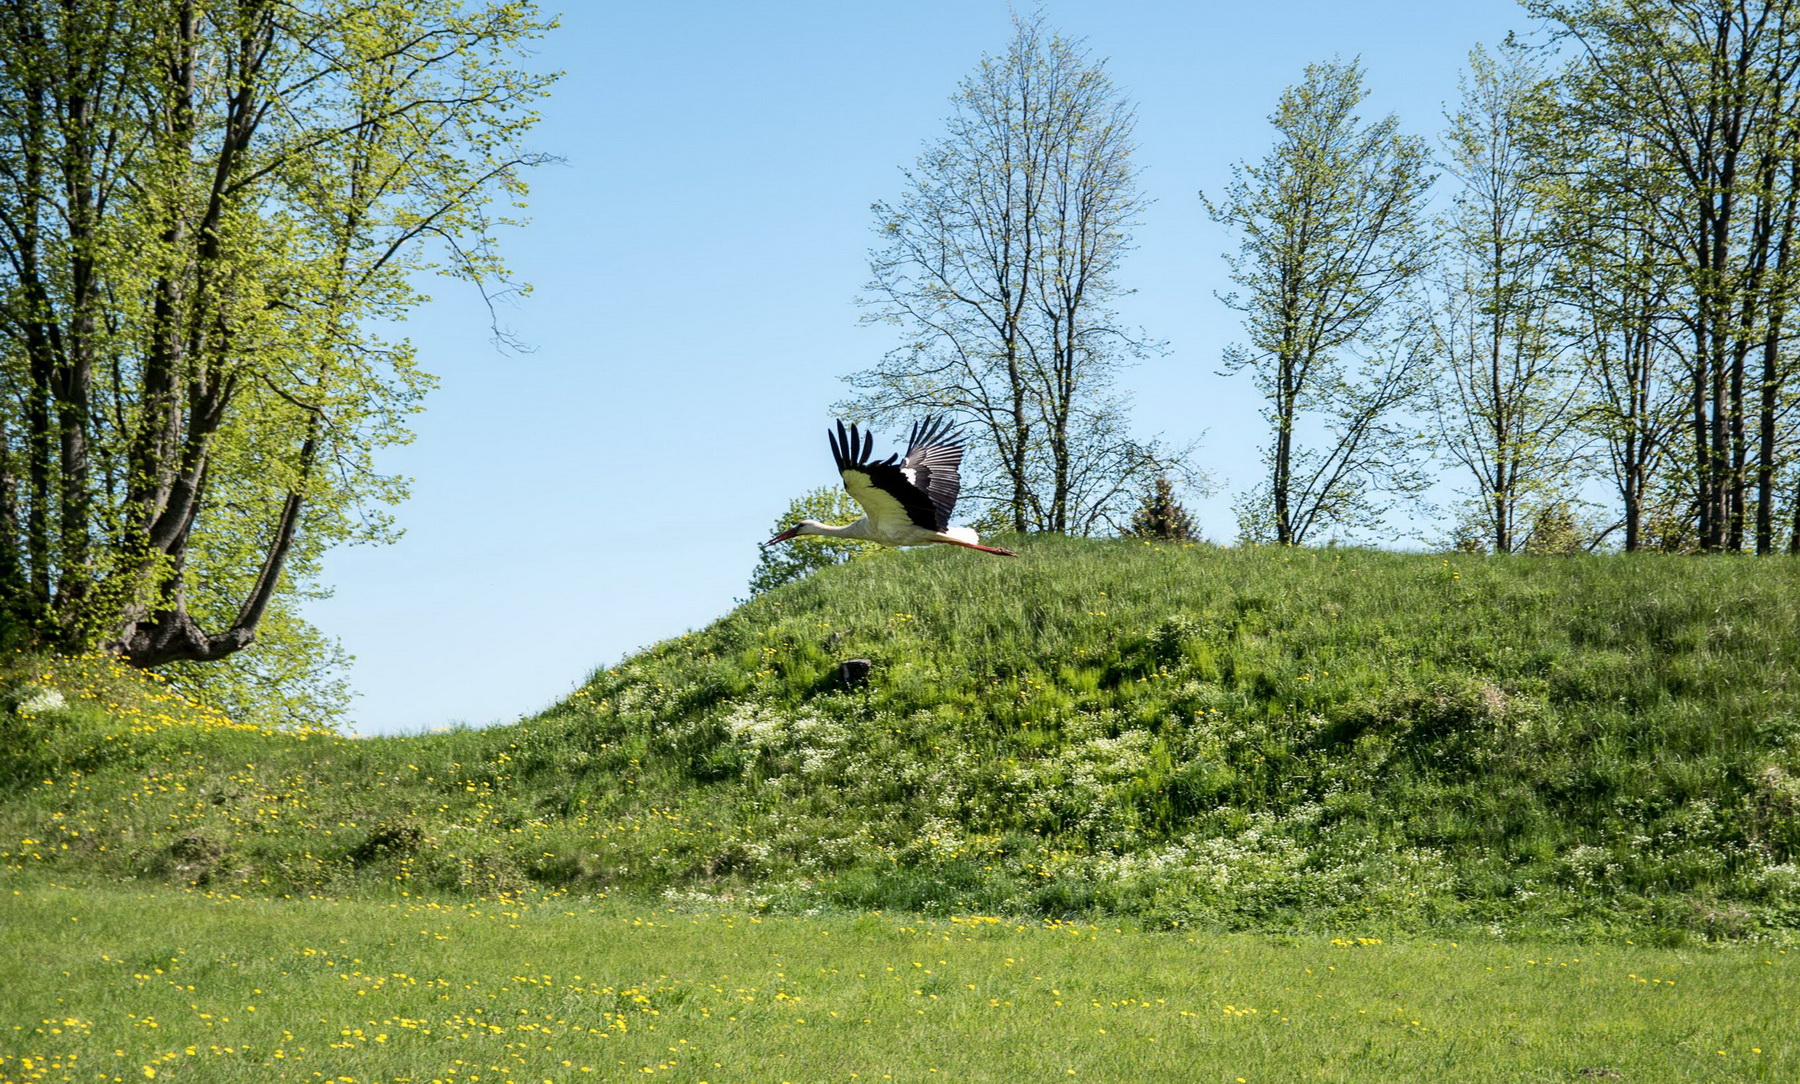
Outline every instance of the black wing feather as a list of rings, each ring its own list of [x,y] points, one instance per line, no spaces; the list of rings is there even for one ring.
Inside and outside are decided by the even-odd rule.
[[[841,472],[849,466],[848,449],[848,439],[843,422],[839,419],[835,433],[828,431],[828,436],[836,468]]]
[[[913,426],[902,468],[911,471],[913,484],[928,496],[934,511],[933,529],[941,531],[947,528],[960,491],[959,466],[964,450],[950,422],[941,416],[929,416]]]
[[[841,420],[836,423],[836,433],[827,432],[838,471],[857,470],[867,475],[873,485],[897,499],[913,523],[932,530],[945,530],[961,486],[957,470],[963,451],[946,419],[929,417],[913,426],[904,462],[897,453],[879,461],[872,460],[873,436],[853,424],[847,427]]]

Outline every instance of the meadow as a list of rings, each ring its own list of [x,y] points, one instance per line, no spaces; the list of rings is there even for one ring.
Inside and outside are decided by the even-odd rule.
[[[0,1081],[373,1081],[513,1084],[650,1079],[691,1084],[811,1084],[824,1081],[1189,1081],[1225,1084],[1304,1081],[1791,1081],[1800,1077],[1800,985],[1795,952],[1772,946],[1657,948],[1624,940],[1593,943],[1155,932],[1120,924],[982,916],[760,915],[547,893],[511,900],[262,899],[195,890],[52,885],[11,876],[0,882],[7,916],[0,943]]]
[[[0,669],[0,1080],[562,1081],[650,1076],[709,1083],[850,1080],[1789,1081],[1800,1078],[1800,676],[1800,562],[1659,556],[1501,559],[1329,549],[1283,551],[1030,538],[1015,562],[951,553],[878,553],[756,597],[712,624],[597,671],[549,709],[511,725],[381,739],[231,719],[193,702],[178,685],[101,658],[12,657]],[[869,680],[847,685],[837,664],[868,658]]]

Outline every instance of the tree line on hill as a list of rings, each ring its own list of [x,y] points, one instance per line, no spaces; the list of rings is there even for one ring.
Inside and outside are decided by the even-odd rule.
[[[1223,358],[1225,374],[1246,374],[1265,401],[1264,475],[1237,503],[1240,538],[1290,545],[1339,536],[1422,497],[1440,459],[1460,486],[1449,542],[1492,552],[1568,547],[1800,553],[1800,444],[1795,423],[1796,210],[1800,208],[1800,7],[1789,0],[1523,0],[1542,35],[1474,51],[1435,149],[1392,116],[1364,120],[1365,72],[1357,61],[1311,64],[1275,105],[1273,146],[1202,203],[1238,240],[1227,260],[1244,334]],[[992,510],[978,527],[1082,533],[1128,529],[1133,502],[1147,507],[1189,451],[1131,437],[1117,372],[1159,345],[1117,317],[1121,261],[1144,206],[1134,163],[1134,108],[1098,60],[1047,28],[1042,16],[1016,18],[1013,41],[960,83],[946,133],[918,157],[897,200],[875,205],[882,242],[872,253],[866,318],[895,327],[901,341],[878,365],[849,377],[856,392],[841,408],[877,422],[946,409],[972,424],[967,490]]]

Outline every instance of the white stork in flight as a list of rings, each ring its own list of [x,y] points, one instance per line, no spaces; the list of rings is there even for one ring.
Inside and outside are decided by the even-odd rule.
[[[998,555],[1017,556],[1011,550],[978,544],[978,535],[971,528],[948,525],[960,488],[958,469],[964,450],[948,421],[929,416],[913,426],[903,461],[897,454],[880,461],[871,460],[873,437],[838,421],[836,433],[827,435],[846,490],[864,510],[865,516],[851,523],[833,527],[807,518],[762,545],[767,546],[804,535],[863,539],[894,547],[936,543],[951,544]]]

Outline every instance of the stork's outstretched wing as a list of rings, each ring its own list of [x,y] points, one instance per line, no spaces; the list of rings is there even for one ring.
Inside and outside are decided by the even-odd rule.
[[[931,528],[940,531],[947,528],[960,490],[959,466],[964,451],[951,424],[945,418],[928,416],[913,426],[901,471],[915,487],[925,492],[932,505],[934,516]]]
[[[960,486],[957,470],[963,452],[948,424],[941,419],[927,418],[914,426],[904,462],[896,454],[878,462],[871,460],[873,437],[839,421],[835,434],[828,434],[836,463],[848,492],[863,508],[872,526],[892,526],[907,524],[928,530],[943,531],[947,526]]]

